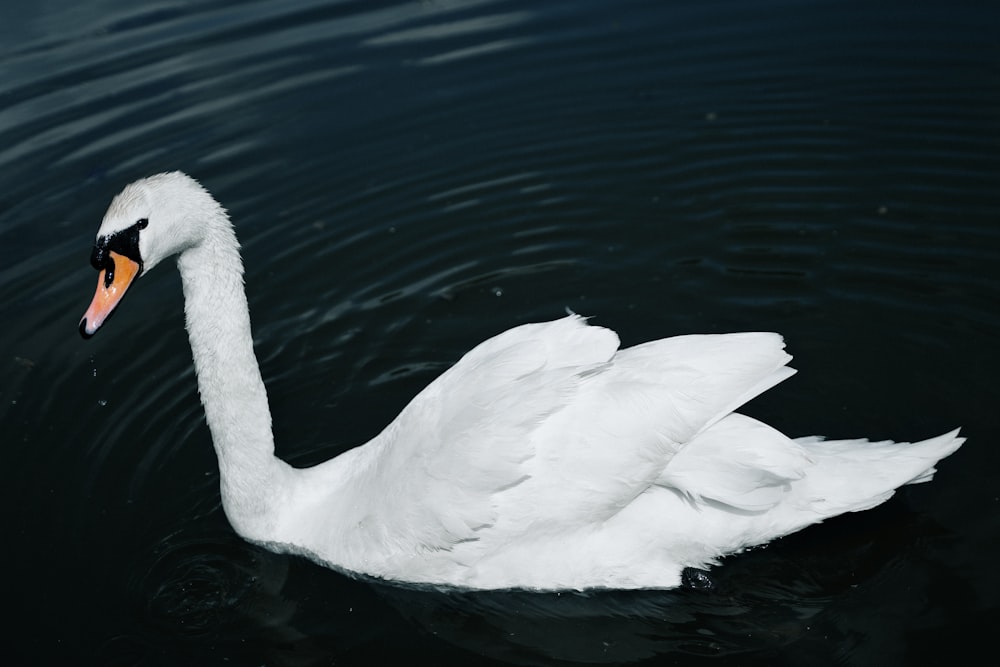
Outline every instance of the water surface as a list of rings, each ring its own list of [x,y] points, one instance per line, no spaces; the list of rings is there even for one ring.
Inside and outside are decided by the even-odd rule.
[[[684,663],[741,664],[920,664],[987,646],[1000,613],[997,390],[1000,283],[1000,12],[975,3],[891,2],[322,2],[56,2],[0,8],[0,316],[3,320],[0,403],[8,645],[11,664],[270,665],[381,664],[419,659],[436,664]],[[258,356],[270,393],[279,455],[299,465],[322,461],[375,435],[422,387],[479,341],[515,324],[578,312],[618,331],[626,344],[682,333],[772,329],[784,333],[800,373],[746,408],[790,435],[919,439],[962,425],[969,440],[929,484],[906,488],[878,510],[834,520],[736,558],[713,570],[715,590],[592,594],[444,593],[360,581],[246,544],[232,533],[219,506],[217,467],[196,390],[176,273],[165,265],[144,278],[102,335],[84,343],[75,330],[95,286],[88,253],[105,206],[125,182],[172,168],[198,177],[232,213],[243,245]]]

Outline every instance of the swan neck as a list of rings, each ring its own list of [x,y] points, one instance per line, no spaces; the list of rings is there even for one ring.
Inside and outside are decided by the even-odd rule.
[[[285,465],[275,457],[270,412],[265,388],[254,352],[248,306],[244,288],[242,263],[235,234],[225,213],[221,208],[206,220],[206,232],[204,241],[180,254],[178,261],[185,298],[185,315],[200,394],[219,463],[221,492],[224,510],[237,532],[248,538],[266,539],[273,528],[273,511],[279,501],[274,497],[280,487],[279,477]]]

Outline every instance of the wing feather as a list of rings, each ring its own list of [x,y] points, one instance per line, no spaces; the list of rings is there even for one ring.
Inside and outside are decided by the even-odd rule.
[[[572,402],[581,382],[581,373],[610,360],[618,346],[618,336],[604,328],[587,326],[583,318],[571,316],[554,322],[524,325],[505,332],[480,344],[420,393],[376,441],[379,453],[376,464],[379,488],[394,489],[390,497],[381,498],[369,511],[401,543],[418,543],[429,549],[449,549],[456,543],[476,539],[478,532],[496,521],[495,495],[521,484],[530,474],[525,463],[535,455],[535,442],[531,436],[537,427]]]

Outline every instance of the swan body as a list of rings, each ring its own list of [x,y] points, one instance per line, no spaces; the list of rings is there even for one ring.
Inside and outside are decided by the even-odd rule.
[[[177,171],[132,182],[113,200],[99,231],[91,262],[101,272],[95,297],[79,327],[85,338],[96,333],[134,279],[168,256],[176,255],[185,297],[186,321],[200,392],[219,462],[223,508],[238,534],[274,550],[300,553],[337,569],[398,581],[486,589],[670,588],[680,584],[683,568],[708,566],[724,555],[768,541],[839,514],[871,508],[888,499],[899,485],[930,480],[936,463],[962,445],[958,430],[915,444],[789,437],[733,410],[793,374],[781,337],[772,333],[679,336],[620,350],[617,334],[576,316],[513,328],[478,345],[421,392],[374,440],[314,467],[298,470],[276,458],[265,389],[254,353],[238,243],[227,213],[196,181]]]

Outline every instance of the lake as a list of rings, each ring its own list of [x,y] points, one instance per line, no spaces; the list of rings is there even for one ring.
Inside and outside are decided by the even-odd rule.
[[[387,664],[484,665],[646,664],[789,665],[944,664],[991,647],[1000,612],[999,356],[1000,299],[1000,8],[985,3],[784,1],[522,2],[504,0],[159,2],[49,0],[0,7],[0,444],[6,590],[5,664],[294,666]],[[76,330],[96,283],[88,254],[112,196],[133,179],[176,168],[196,176],[230,212],[241,240],[257,355],[270,398],[278,455],[299,466],[323,461],[375,436],[416,393],[475,344],[514,325],[578,312],[618,331],[625,345],[677,334],[762,330],[782,332],[799,373],[743,409],[788,434],[917,441],[961,426],[968,440],[928,484],[907,486],[876,510],[843,516],[723,561],[709,590],[567,593],[435,591],[352,578],[297,557],[272,554],[235,536],[220,508],[218,467],[195,384],[178,275],[168,263],[142,278],[111,324],[86,343]]]

